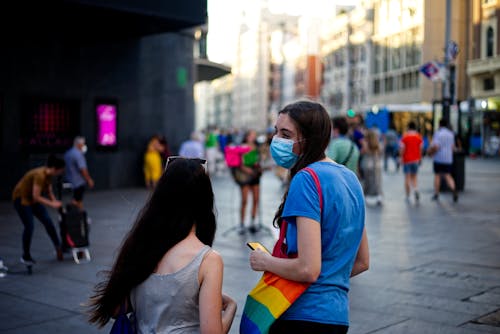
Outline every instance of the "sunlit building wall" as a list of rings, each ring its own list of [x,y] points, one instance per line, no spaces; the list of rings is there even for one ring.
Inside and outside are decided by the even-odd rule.
[[[429,61],[443,62],[444,56],[446,12],[446,2],[430,0],[374,0],[373,5],[374,12],[373,55],[371,96],[369,102],[373,105],[382,105],[393,104],[393,111],[431,110],[432,101],[441,99],[441,83],[430,81],[419,72],[420,66]],[[467,45],[466,34],[467,26],[465,22],[467,1],[452,1],[450,39],[456,42],[461,49]],[[466,93],[463,86],[467,80],[464,70],[465,58],[464,53],[460,52],[455,62],[457,67],[456,86],[456,98],[460,100],[466,98]]]
[[[370,71],[372,23],[373,13],[372,9],[368,2],[364,3],[353,10],[340,12],[330,20],[330,24],[324,26],[322,33],[322,43],[321,54],[323,62],[323,82],[321,90],[321,99],[332,115],[339,114],[345,114],[349,108],[359,112],[367,109],[368,96],[370,92],[370,86],[369,75]]]
[[[234,81],[233,97],[234,109],[233,125],[240,128],[250,128],[263,129],[266,125],[266,118],[267,114],[269,89],[268,85],[269,69],[269,33],[268,25],[258,17],[256,20],[248,20],[241,25],[237,50],[236,60],[233,67]]]
[[[498,155],[498,137],[500,137],[500,49],[499,45],[500,19],[500,0],[472,0],[468,9],[470,13],[472,23],[468,34],[471,47],[467,50],[470,57],[467,63],[467,73],[470,79],[470,103],[463,109],[470,112],[471,127],[470,132],[474,139],[471,152],[480,152],[486,155]]]

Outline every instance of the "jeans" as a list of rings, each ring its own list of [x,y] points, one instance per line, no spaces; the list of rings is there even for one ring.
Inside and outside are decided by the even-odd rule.
[[[14,201],[14,207],[18,214],[24,226],[24,229],[22,237],[23,249],[23,257],[31,257],[30,252],[31,243],[34,227],[34,215],[44,226],[47,233],[51,239],[53,244],[57,248],[61,245],[54,225],[44,205],[38,203],[28,206],[21,204],[21,199],[19,198]]]

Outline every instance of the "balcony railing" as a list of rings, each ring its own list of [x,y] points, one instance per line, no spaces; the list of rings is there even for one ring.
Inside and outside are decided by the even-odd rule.
[[[497,57],[478,59],[468,61],[467,66],[467,73],[469,76],[473,76],[494,71],[500,70],[500,56]]]

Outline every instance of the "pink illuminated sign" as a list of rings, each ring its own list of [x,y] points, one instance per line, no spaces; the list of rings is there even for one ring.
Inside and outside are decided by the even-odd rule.
[[[108,104],[98,104],[96,108],[97,118],[97,144],[101,146],[111,147],[117,144],[116,132],[117,128],[117,109],[116,105]]]

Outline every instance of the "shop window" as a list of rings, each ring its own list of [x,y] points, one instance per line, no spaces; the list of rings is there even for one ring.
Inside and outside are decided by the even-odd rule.
[[[75,100],[53,98],[23,97],[20,102],[21,122],[19,143],[22,150],[27,152],[48,153],[61,153],[72,145],[73,139],[78,133],[80,126],[80,105],[79,101]]]
[[[484,79],[483,80],[483,90],[485,91],[494,90],[495,88],[495,84],[494,79],[493,77],[489,77]]]

